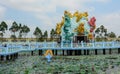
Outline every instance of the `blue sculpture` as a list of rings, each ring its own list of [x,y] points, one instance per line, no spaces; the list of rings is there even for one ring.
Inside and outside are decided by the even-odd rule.
[[[52,62],[51,61],[52,56],[49,54],[45,56],[47,59],[48,63]]]

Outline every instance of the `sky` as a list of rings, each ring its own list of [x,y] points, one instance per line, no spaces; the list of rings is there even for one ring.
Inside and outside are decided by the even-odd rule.
[[[27,37],[34,37],[33,32],[37,26],[38,27],[42,30],[43,33],[46,29],[49,32],[51,29],[56,27],[56,23],[60,22],[62,19],[63,14],[64,16],[64,11],[67,10],[71,12],[72,13],[78,10],[80,12],[85,12],[87,11],[89,15],[89,19],[94,16],[95,18],[96,16],[96,24],[98,28],[100,25],[104,25],[108,30],[109,32],[113,31],[114,32],[118,35],[120,35],[120,30],[119,32],[120,26],[120,0],[0,0],[0,22],[3,21],[4,21],[8,24],[9,28],[11,26],[13,21],[15,21],[19,24],[20,22],[22,25],[26,25],[29,26],[31,30],[28,34]],[[5,37],[10,37],[11,33],[8,31],[7,30],[4,36]]]

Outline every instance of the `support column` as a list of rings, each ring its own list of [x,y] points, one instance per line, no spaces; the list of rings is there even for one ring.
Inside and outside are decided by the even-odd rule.
[[[67,50],[67,56],[71,55],[70,54],[70,50]]]
[[[2,55],[1,54],[0,58],[1,56],[0,61],[4,61],[4,56]]]
[[[62,53],[63,57],[64,55],[64,50],[62,50],[63,55]]]
[[[99,54],[97,53],[97,49],[95,49],[95,55]]]
[[[54,50],[52,50],[53,56],[54,54]]]
[[[70,55],[72,55],[73,51],[74,50],[68,50],[70,51]]]
[[[14,60],[14,54],[11,54],[10,56],[10,60]]]
[[[15,53],[14,55],[16,60],[18,57],[18,53]]]
[[[87,50],[87,55],[89,55],[89,51],[91,50]]]
[[[81,52],[81,50],[78,50],[78,55],[82,55]]]
[[[13,56],[15,60],[16,58],[16,56],[14,52]]]
[[[16,57],[18,58],[18,53],[16,53]]]
[[[17,53],[15,53],[15,59],[17,59]]]
[[[55,55],[57,55],[57,50],[55,50]]]
[[[118,48],[118,54],[120,54],[120,48]]]
[[[10,58],[11,61],[13,58],[11,53]]]
[[[39,55],[41,55],[41,50],[39,50]]]
[[[6,60],[9,60],[9,55],[7,55],[6,58]]]
[[[31,55],[33,56],[33,51],[31,51]]]
[[[15,60],[15,54],[13,54],[13,60]]]
[[[69,50],[66,50],[67,54],[68,57],[69,55]]]
[[[39,50],[39,55],[43,56],[42,55],[42,50]]]
[[[84,50],[84,55],[86,55],[86,50]]]
[[[43,50],[41,50],[41,57],[43,54]]]
[[[110,55],[112,51],[110,47],[109,52]]]
[[[103,53],[105,56],[106,52],[105,49],[103,49]]]
[[[77,54],[78,50],[75,50],[75,56],[79,54],[78,53]]]

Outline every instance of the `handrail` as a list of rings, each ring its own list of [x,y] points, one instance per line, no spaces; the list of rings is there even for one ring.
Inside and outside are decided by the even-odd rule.
[[[6,44],[6,47],[1,44],[0,47],[0,55],[5,54],[13,53],[23,51],[29,51],[39,49],[43,50],[46,49],[50,49],[48,48],[53,49],[61,49],[59,50],[66,49],[66,50],[73,49],[78,49],[76,50],[83,49],[97,49],[112,48],[120,48],[120,42],[116,42],[112,41],[114,42],[95,42],[89,43],[81,42],[75,43],[71,42],[69,43],[65,43],[61,42],[60,44],[56,42],[35,42],[37,43],[33,42],[29,42],[22,44],[18,42],[19,43],[15,42],[17,43],[11,43],[13,42]]]

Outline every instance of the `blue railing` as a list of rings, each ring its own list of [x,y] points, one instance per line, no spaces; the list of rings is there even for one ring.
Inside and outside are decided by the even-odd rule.
[[[12,42],[14,43],[10,42],[8,43],[7,41],[5,44],[5,42],[1,44],[0,45],[0,55],[6,55],[11,54],[22,51],[26,51],[39,50],[45,50],[49,49],[60,50],[64,50],[62,49],[67,50],[72,50],[70,49],[75,50],[81,50],[90,49],[88,50],[95,49],[103,49],[116,48],[120,48],[120,42],[116,42],[114,41],[112,42],[101,42],[87,43],[82,42],[78,43],[71,43],[73,42],[69,43],[64,43],[50,42]]]

